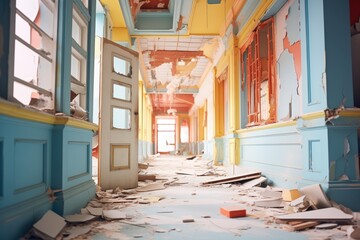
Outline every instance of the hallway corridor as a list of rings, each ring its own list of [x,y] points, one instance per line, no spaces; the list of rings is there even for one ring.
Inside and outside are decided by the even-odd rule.
[[[346,232],[347,226],[343,226],[330,230],[322,230],[310,229],[299,232],[291,232],[284,229],[287,224],[279,224],[275,222],[274,215],[287,212],[282,208],[262,208],[254,205],[253,201],[260,198],[259,192],[264,191],[264,188],[254,187],[247,189],[239,184],[229,184],[201,186],[201,183],[217,177],[213,174],[208,176],[196,176],[206,172],[224,175],[226,170],[221,166],[211,167],[211,161],[200,159],[187,160],[185,156],[166,156],[162,155],[147,161],[148,168],[140,171],[144,174],[155,174],[157,179],[155,183],[159,186],[165,186],[164,189],[152,191],[141,191],[142,187],[153,183],[153,181],[139,182],[138,189],[123,190],[111,195],[109,190],[108,195],[113,197],[106,201],[114,203],[104,203],[105,192],[97,192],[98,198],[88,203],[88,207],[118,210],[117,213],[123,216],[116,220],[105,219],[100,216],[94,220],[83,223],[68,223],[63,232],[64,239],[94,239],[98,240],[111,239],[192,239],[203,240],[220,239],[261,239],[292,240],[309,239],[313,240],[328,239],[347,239]],[[220,214],[220,208],[225,206],[239,206],[247,211],[247,216],[239,218],[228,218]],[[29,234],[24,238],[33,239]],[[114,199],[120,200],[116,204]]]

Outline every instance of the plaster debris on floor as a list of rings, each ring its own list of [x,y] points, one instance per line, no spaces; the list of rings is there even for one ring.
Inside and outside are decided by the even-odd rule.
[[[98,189],[95,197],[76,214],[62,217],[51,211],[47,212],[31,229],[24,239],[163,239],[287,239],[309,239],[313,240],[328,239],[360,239],[359,235],[360,214],[351,211],[330,201],[319,184],[305,187],[301,189],[281,189],[267,185],[266,176],[262,176],[260,172],[246,172],[233,176],[224,176],[225,166],[213,166],[209,161],[198,156],[191,158],[184,156],[166,156],[154,155],[139,167],[139,174],[143,175],[156,176],[150,179],[142,179],[136,189]],[[178,174],[185,171],[192,174]]]

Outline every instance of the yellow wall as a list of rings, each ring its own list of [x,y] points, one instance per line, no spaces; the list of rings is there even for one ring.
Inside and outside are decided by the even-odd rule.
[[[215,35],[219,34],[220,28],[224,25],[225,21],[225,13],[231,7],[233,0],[229,0],[223,1],[219,4],[207,4],[207,0],[193,0],[193,6],[191,15],[192,17],[189,22],[190,28],[190,34],[197,35]],[[226,10],[224,8],[226,2]],[[193,17],[196,16],[196,18]]]

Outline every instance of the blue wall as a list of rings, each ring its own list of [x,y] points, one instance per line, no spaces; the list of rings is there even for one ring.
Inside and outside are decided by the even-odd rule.
[[[62,215],[76,213],[95,195],[95,185],[91,178],[91,148],[92,130],[82,129],[61,125],[54,125],[24,120],[6,116],[0,115],[0,162],[1,168],[0,177],[0,233],[1,239],[17,239],[24,235],[31,227],[34,222],[40,219],[47,210],[51,209]],[[55,194],[56,199],[51,196],[53,190],[60,190]]]
[[[327,193],[330,199],[358,211],[360,207],[357,200],[360,196],[359,165],[358,161],[359,143],[358,129],[360,128],[360,114],[356,111],[345,114],[330,122],[325,121],[324,110],[328,108],[353,107],[353,97],[351,59],[349,9],[348,1],[324,0],[313,1],[307,0],[300,0],[300,7],[291,8],[299,1],[288,1],[292,5],[286,4],[282,7],[289,8],[285,26],[293,32],[300,24],[301,28],[298,36],[301,43],[301,76],[298,92],[294,91],[298,84],[289,84],[296,76],[290,76],[288,71],[294,72],[294,64],[290,53],[285,60],[283,51],[277,63],[279,81],[278,96],[278,123],[246,129],[246,91],[241,92],[241,109],[242,129],[237,132],[240,139],[240,165],[235,167],[235,173],[244,167],[260,170],[274,186],[289,188],[300,188],[306,185],[320,183]],[[292,114],[289,119],[283,118],[289,110],[286,99],[292,99]],[[229,160],[228,152],[224,146],[223,157],[226,165]],[[296,99],[284,96],[290,92],[296,93]],[[277,46],[281,46],[283,36],[277,36]],[[290,12],[299,19],[290,19]],[[300,13],[294,15],[296,8]],[[222,141],[227,142],[225,137]]]

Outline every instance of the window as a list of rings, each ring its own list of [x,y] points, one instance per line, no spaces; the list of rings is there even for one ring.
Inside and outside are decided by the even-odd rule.
[[[9,99],[27,106],[31,106],[43,110],[54,110],[55,74],[56,46],[57,18],[57,8],[55,0],[41,0],[37,1],[21,0],[16,0],[15,6],[14,43],[14,54],[12,74],[12,79],[9,85]]]
[[[256,125],[272,123],[276,121],[276,107],[275,74],[274,45],[273,27],[274,25],[272,17],[259,25],[247,43],[242,48],[241,61],[242,59],[242,92],[246,94],[247,98],[247,126],[254,126]]]
[[[86,109],[86,85],[87,78],[86,74],[87,60],[87,48],[88,20],[86,15],[82,14],[82,12],[87,12],[80,10],[87,6],[82,5],[82,2],[78,3],[77,1],[74,1],[73,9],[72,30],[72,38],[71,61],[71,112],[81,109],[84,115],[84,119],[87,112],[83,109]]]

